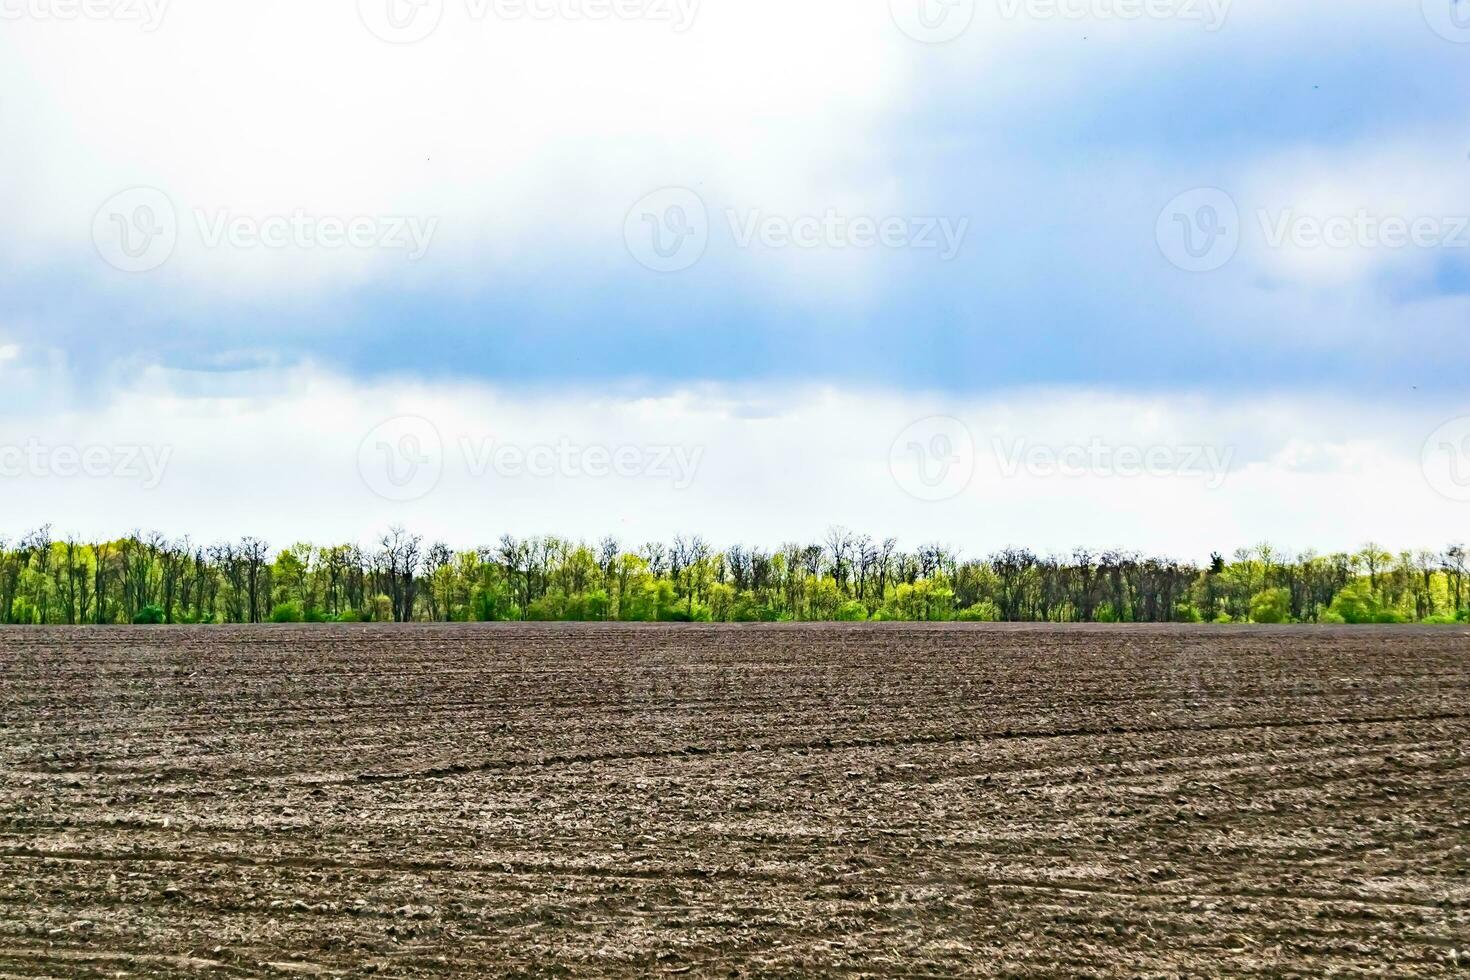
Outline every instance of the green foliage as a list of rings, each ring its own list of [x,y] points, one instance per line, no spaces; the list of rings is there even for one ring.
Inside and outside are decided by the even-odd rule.
[[[292,602],[285,602],[276,605],[271,612],[270,621],[276,624],[301,623],[305,620],[303,611],[298,603]]]
[[[134,616],[132,621],[134,625],[159,625],[164,624],[166,618],[164,609],[157,605],[148,605],[141,608]]]
[[[559,621],[565,618],[565,597],[559,594],[549,594],[534,601],[527,609],[525,618],[529,621],[536,622],[548,622]]]
[[[719,582],[710,586],[709,593],[709,605],[712,617],[715,621],[726,622],[732,621],[740,598],[734,586],[727,583]]]
[[[1368,624],[1375,623],[1380,613],[1377,601],[1367,583],[1358,582],[1348,586],[1335,597],[1328,611],[1334,619],[1346,624]]]
[[[393,602],[390,596],[380,594],[374,598],[371,613],[372,622],[389,622],[394,621]]]
[[[954,618],[954,592],[943,579],[921,579],[911,584],[905,583],[898,585],[883,606],[883,614],[886,619],[908,621],[948,621]]]
[[[698,538],[627,548],[612,540],[590,545],[553,537],[502,540],[496,545],[458,552],[394,528],[373,547],[295,545],[277,553],[255,538],[203,547],[150,533],[99,542],[57,541],[45,527],[0,547],[0,624],[126,623],[138,609],[140,621],[172,623],[545,620],[679,622],[925,621],[1178,622],[1464,623],[1470,620],[1470,573],[1464,548],[1395,553],[1371,544],[1352,554],[1286,556],[1267,545],[1212,555],[1204,566],[1116,551],[1045,557],[1016,547],[965,561],[938,543],[903,552],[896,544],[833,528],[820,543],[789,543],[774,551],[740,547],[719,552]]]
[[[511,595],[505,589],[494,587],[481,587],[473,590],[470,607],[470,619],[477,622],[486,622],[509,621],[519,618]]]
[[[709,607],[695,601],[692,605],[680,602],[662,606],[659,610],[659,617],[658,621],[675,623],[712,622],[712,616]]]
[[[738,622],[782,622],[782,612],[777,606],[763,603],[752,591],[744,591],[737,594],[726,618],[721,621]]]
[[[595,622],[607,619],[610,605],[607,593],[600,589],[594,589],[588,592],[575,594],[568,599],[565,618],[572,621]]]
[[[1250,617],[1252,622],[1259,624],[1284,624],[1291,621],[1291,596],[1289,590],[1282,588],[1274,588],[1260,591],[1250,598]]]
[[[982,600],[961,611],[956,618],[963,622],[1001,622],[1001,613],[998,607],[992,602],[988,600]]]
[[[1358,625],[1365,624],[1398,624],[1407,622],[1409,617],[1398,610],[1384,607],[1368,582],[1358,581],[1347,586],[1336,595],[1328,612],[1346,624]]]

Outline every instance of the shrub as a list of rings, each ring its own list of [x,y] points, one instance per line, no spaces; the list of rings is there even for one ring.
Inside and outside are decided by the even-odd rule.
[[[1001,618],[1000,612],[994,603],[988,600],[982,600],[959,612],[956,617],[957,622],[999,622]]]
[[[165,623],[165,613],[161,606],[149,604],[143,607],[133,618],[133,625],[160,625]]]
[[[394,618],[393,600],[388,596],[381,594],[373,598],[372,609],[372,619],[377,622],[393,622]]]
[[[607,619],[611,602],[606,592],[600,589],[595,589],[587,592],[575,594],[569,598],[564,614],[564,618],[573,621],[595,622]]]
[[[500,621],[509,617],[511,610],[510,604],[500,592],[490,592],[477,587],[471,598],[470,619],[477,622],[493,622]]]
[[[867,610],[863,604],[855,600],[851,600],[842,604],[836,614],[836,620],[840,622],[861,622],[867,620]]]
[[[277,605],[273,608],[270,618],[271,623],[300,623],[304,621],[304,616],[300,604],[295,602],[285,602]]]
[[[733,603],[729,615],[730,622],[772,622],[779,621],[781,617],[779,610],[760,603],[754,593],[748,590],[738,594]]]
[[[1252,597],[1250,604],[1250,617],[1252,622],[1259,624],[1281,624],[1290,622],[1290,591],[1284,588],[1275,588],[1261,591]]]
[[[565,609],[564,597],[557,593],[550,593],[539,598],[530,604],[526,611],[525,619],[532,622],[553,622],[563,620]]]
[[[1345,624],[1369,624],[1377,622],[1382,614],[1377,600],[1367,583],[1357,582],[1347,586],[1339,592],[1330,606],[1329,613]]]
[[[1410,621],[1410,617],[1401,611],[1383,606],[1366,582],[1358,582],[1345,587],[1333,601],[1329,612],[1339,615],[1344,623],[1357,625],[1366,624],[1403,624]]]

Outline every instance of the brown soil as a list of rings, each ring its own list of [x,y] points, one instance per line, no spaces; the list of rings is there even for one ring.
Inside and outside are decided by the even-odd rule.
[[[1343,629],[952,627],[296,627],[0,632],[0,974],[29,976],[224,975],[922,975],[1437,975],[1470,968],[1470,638],[1466,629]]]

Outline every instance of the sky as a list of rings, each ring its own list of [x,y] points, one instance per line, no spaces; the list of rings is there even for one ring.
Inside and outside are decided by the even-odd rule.
[[[1133,547],[1195,560],[1267,539],[1290,548],[1437,547],[1470,534],[1470,0],[329,0],[0,0],[0,536],[50,522],[58,535],[115,535],[137,527],[193,536],[367,541],[393,523],[467,547],[513,532],[644,540],[697,532],[721,544],[816,539],[832,524],[980,553],[1007,545]]]

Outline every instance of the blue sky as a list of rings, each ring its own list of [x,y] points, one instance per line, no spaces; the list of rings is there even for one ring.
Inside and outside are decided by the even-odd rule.
[[[423,130],[421,181],[439,181],[432,153],[448,165],[436,242],[420,262],[381,262],[360,278],[336,259],[304,250],[290,261],[323,270],[324,289],[305,291],[230,270],[231,257],[129,277],[99,263],[86,229],[60,228],[62,213],[86,214],[106,179],[60,187],[72,200],[21,203],[48,232],[42,250],[14,238],[0,315],[16,342],[60,346],[80,367],[151,354],[174,363],[214,362],[227,350],[328,363],[352,374],[454,375],[504,382],[814,379],[967,390],[1050,382],[1138,385],[1449,387],[1470,367],[1464,344],[1443,344],[1465,319],[1470,249],[1428,250],[1387,271],[1372,263],[1331,287],[1273,276],[1269,263],[1239,261],[1207,278],[1182,273],[1164,261],[1153,238],[1157,212],[1177,190],[1221,185],[1263,207],[1293,207],[1302,180],[1270,184],[1274,160],[1316,153],[1319,179],[1368,150],[1399,145],[1420,169],[1450,178],[1442,213],[1470,212],[1470,136],[1464,102],[1470,49],[1433,33],[1419,4],[1300,3],[1289,13],[1238,0],[1215,32],[1189,21],[1003,20],[1004,45],[989,36],[1000,7],[985,8],[965,36],[935,47],[904,38],[880,3],[824,7],[826,16],[854,21],[868,51],[891,65],[858,105],[842,105],[831,82],[752,57],[751,67],[811,96],[788,120],[764,98],[717,97],[712,111],[762,134],[748,145],[721,132],[718,114],[682,128],[695,91],[592,133],[554,119],[538,137],[538,151],[600,206],[549,230],[535,205],[490,218],[504,205],[478,191],[457,211],[454,183],[497,146]],[[627,260],[615,185],[626,197],[667,185],[701,189],[710,206],[795,216],[836,206],[850,214],[947,215],[971,221],[962,252],[952,261],[898,249],[852,258],[738,249],[717,236],[701,263],[677,276],[655,275]],[[64,110],[90,94],[80,85],[39,109],[10,104],[4,160],[14,196],[57,193],[45,175],[103,162],[113,183],[161,186],[182,209],[251,211],[230,199],[266,196],[251,173],[207,153],[216,200],[174,187],[169,142],[110,147]],[[172,8],[153,35],[120,24],[6,23],[12,99],[45,84],[35,61],[49,55],[81,62],[93,44],[69,36],[87,32],[146,51],[170,31],[205,42],[209,27]],[[301,106],[262,94],[246,135],[221,118],[171,141],[235,137],[247,155],[292,152],[280,141],[308,122]],[[792,156],[755,161],[763,172],[791,163],[790,184],[768,198],[697,166],[707,153],[728,148]],[[361,60],[381,71],[412,71],[420,51],[462,59],[464,84],[480,81],[472,50],[434,35],[409,52],[384,44]],[[174,111],[173,71],[162,70],[165,90],[126,103],[112,130],[147,129]],[[704,26],[698,16],[685,34],[646,24],[603,24],[609,44],[629,34],[652,54],[690,43]],[[1382,168],[1341,189],[1343,206],[1369,205],[1417,176]],[[408,174],[370,196],[383,213],[412,213],[426,198]],[[305,169],[269,195],[309,206],[333,174]],[[788,46],[821,45],[823,19],[759,29],[796,31]],[[203,77],[189,83],[228,99],[242,81]],[[316,157],[333,157],[331,111],[325,112]],[[554,52],[555,31],[577,25],[543,24],[532,40]],[[605,194],[591,187],[605,163],[622,155]],[[729,14],[708,1],[698,12],[715,32]],[[626,150],[624,140],[665,142],[655,154]],[[1241,317],[1271,343],[1241,342]],[[367,31],[348,17],[318,30]],[[809,273],[825,282],[803,296],[798,283]],[[482,128],[497,125],[494,104],[483,104]],[[360,159],[366,171],[389,169],[381,159]],[[410,144],[380,150],[407,160]],[[557,196],[554,178],[531,193]],[[810,143],[795,127],[818,123]],[[1325,333],[1302,317],[1338,324]]]
[[[912,35],[922,0],[630,2],[630,16],[594,22],[573,0],[547,0],[540,20],[463,0],[426,0],[437,27],[411,43],[384,35],[386,0],[333,4],[156,2],[152,14],[119,0],[100,19],[64,20],[46,0],[15,1],[0,24],[0,206],[0,363],[14,400],[0,412],[20,432],[110,409],[153,386],[138,422],[168,429],[212,392],[252,393],[243,413],[279,411],[299,389],[260,380],[272,374],[400,394],[440,385],[592,402],[718,390],[739,404],[777,388],[924,400],[939,415],[984,402],[1022,405],[1033,391],[1091,392],[1116,404],[1162,396],[1181,413],[1269,398],[1310,399],[1324,417],[1351,405],[1420,414],[1395,451],[1409,455],[1437,422],[1464,413],[1470,311],[1470,201],[1470,13],[1452,0],[1150,0],[1151,17],[1120,18],[1132,0],[1043,0],[976,0],[923,8],[942,29],[969,24],[946,42]],[[647,268],[638,229],[688,217],[691,191],[704,247],[674,272]],[[1233,244],[1190,272],[1175,237],[1224,191]],[[133,268],[117,237],[140,216],[169,226],[166,246]],[[1275,226],[1307,233],[1350,226],[1343,244],[1270,237]],[[363,244],[325,245],[318,231],[366,220]],[[849,229],[862,222],[899,228],[889,246],[857,242]],[[1384,245],[1382,228],[1424,222],[1422,243]],[[260,232],[296,218],[313,232],[262,245]],[[342,419],[343,439],[372,427],[368,415]],[[408,220],[425,230],[420,255],[399,226]],[[831,217],[829,222],[802,248],[786,239]],[[933,246],[938,227],[956,234],[952,254]],[[772,229],[742,243],[742,227]],[[1340,448],[1355,434],[1324,432]]]

